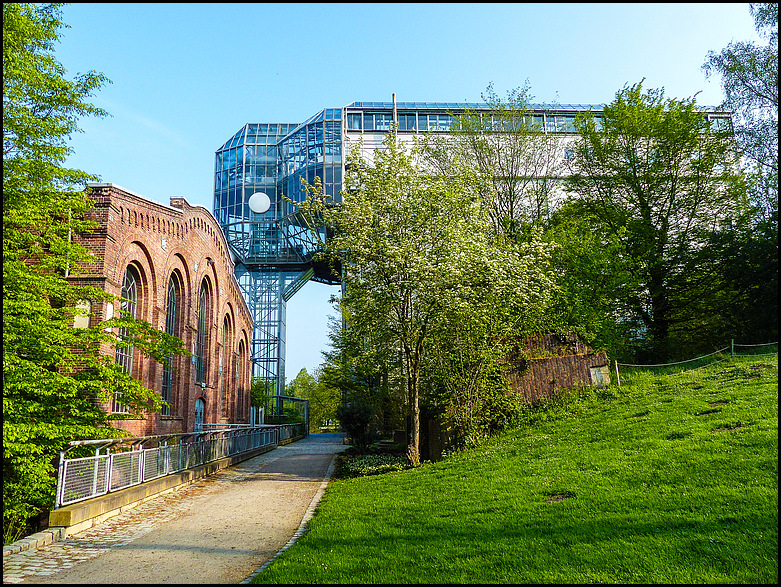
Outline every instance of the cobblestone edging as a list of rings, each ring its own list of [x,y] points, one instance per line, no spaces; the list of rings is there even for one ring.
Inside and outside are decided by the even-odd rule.
[[[14,554],[24,551],[41,547],[64,539],[66,535],[66,527],[54,527],[47,530],[35,533],[24,538],[18,540],[8,545],[3,545],[3,558],[7,555]]]

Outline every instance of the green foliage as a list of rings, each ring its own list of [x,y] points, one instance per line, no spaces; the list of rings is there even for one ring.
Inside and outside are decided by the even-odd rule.
[[[369,404],[356,400],[352,400],[339,406],[336,411],[336,415],[340,422],[342,429],[348,436],[356,447],[361,448],[368,446],[374,440],[375,436],[372,426],[374,416],[374,412]]]
[[[423,134],[420,139],[421,161],[425,168],[440,176],[466,177],[474,190],[473,194],[487,214],[494,232],[512,237],[544,224],[550,212],[550,204],[554,197],[561,164],[562,136],[544,132],[541,116],[534,117],[529,105],[532,100],[528,79],[524,86],[508,91],[505,99],[497,95],[491,84],[482,95],[483,100],[491,109],[491,116],[469,111],[455,118],[449,134],[435,133]]]
[[[466,363],[444,359],[453,350],[452,333],[475,327],[486,351],[505,335],[537,327],[551,294],[552,281],[548,272],[550,248],[535,231],[522,243],[495,232],[480,193],[481,175],[465,166],[448,176],[432,175],[423,171],[419,150],[408,152],[399,145],[395,132],[390,132],[370,163],[353,155],[342,204],[331,208],[320,198],[316,185],[301,208],[313,218],[320,217],[335,230],[326,250],[344,266],[345,293],[339,301],[347,332],[341,338],[346,353],[337,359],[344,367],[343,374],[354,393],[375,396],[363,400],[378,409],[386,398],[396,397],[409,407],[412,453],[419,451],[419,402],[428,401],[427,390],[442,387],[436,382],[422,380],[428,365],[436,365],[427,371],[457,395],[459,386],[443,372],[444,366],[464,368]],[[459,353],[475,351],[460,343]],[[486,374],[494,372],[485,355]]]
[[[276,394],[276,382],[258,378],[253,381],[250,392],[251,400],[251,406],[258,408],[268,408],[271,396]]]
[[[501,342],[509,333],[503,328],[507,323],[491,311],[500,307],[487,304],[483,308],[486,314],[463,313],[436,325],[436,344],[432,345],[424,373],[428,388],[425,398],[428,406],[439,412],[439,416],[448,445],[458,446],[475,442],[503,426],[512,419],[512,414],[517,408],[517,402],[511,401],[504,373],[509,347]]]
[[[72,238],[94,227],[83,218],[91,203],[80,189],[84,182],[96,177],[61,166],[69,152],[66,137],[77,130],[78,117],[106,113],[84,101],[107,80],[103,75],[91,72],[66,81],[64,70],[52,53],[62,25],[59,5],[3,4],[3,451],[4,541],[23,533],[28,518],[53,506],[57,453],[72,440],[127,435],[109,425],[116,419],[134,417],[160,408],[161,399],[115,365],[113,348],[130,344],[147,356],[163,363],[171,355],[185,353],[180,340],[158,331],[149,324],[120,316],[90,328],[74,328],[73,317],[85,312],[76,306],[83,299],[95,304],[113,301],[114,296],[92,287],[74,285],[67,277],[77,277],[93,256]],[[108,414],[98,407],[115,396],[131,410],[128,414]],[[121,339],[116,335],[119,328],[125,333]]]
[[[638,298],[643,289],[623,259],[623,248],[619,237],[606,230],[595,230],[595,221],[578,201],[570,201],[564,203],[553,215],[544,237],[557,245],[553,250],[552,263],[558,280],[551,312],[555,319],[549,330],[575,332],[593,348],[606,350],[608,356],[620,360],[635,356],[633,333],[640,325],[627,319],[631,314],[630,300]]]
[[[778,3],[750,4],[757,31],[768,40],[767,45],[757,45],[751,42],[733,41],[718,53],[709,52],[703,68],[708,76],[720,74],[725,97],[723,107],[734,112],[733,123],[745,170],[754,211],[754,222],[750,230],[729,239],[722,239],[717,245],[723,247],[725,258],[731,261],[725,264],[725,281],[741,295],[731,303],[724,317],[724,328],[736,338],[748,341],[777,340],[778,326],[777,300],[778,294]]]
[[[339,472],[339,478],[350,478],[377,475],[397,471],[401,471],[410,468],[409,460],[406,456],[390,454],[369,454],[348,458],[342,457]]]
[[[720,74],[725,97],[723,107],[735,113],[733,120],[738,141],[750,174],[754,201],[760,208],[765,218],[777,212],[778,202],[778,3],[765,3],[749,5],[758,33],[769,40],[764,46],[744,41],[733,41],[718,53],[710,51],[703,66],[706,75]]]
[[[569,162],[571,174],[567,180],[568,189],[578,201],[579,208],[594,226],[594,231],[605,232],[616,247],[622,273],[629,276],[621,293],[621,305],[613,308],[616,320],[635,325],[637,334],[642,340],[645,359],[664,360],[681,352],[676,346],[675,333],[698,331],[702,339],[713,332],[700,320],[717,314],[730,300],[730,292],[724,290],[720,266],[724,261],[709,244],[724,231],[739,230],[746,222],[745,186],[738,171],[733,142],[729,133],[715,130],[695,105],[695,100],[665,99],[663,90],[643,90],[642,82],[619,91],[614,102],[605,107],[600,129],[591,112],[581,114],[575,121],[579,136],[573,148],[575,155]]]
[[[326,360],[321,369],[318,382],[331,396],[337,407],[341,403],[356,401],[370,405],[374,414],[373,426],[376,430],[385,432],[406,427],[406,415],[404,409],[406,394],[403,383],[398,382],[399,362],[388,349],[371,343],[360,336],[358,330],[343,327],[343,323],[333,321],[329,333],[333,350],[324,354]],[[340,300],[333,300],[338,304]]]
[[[289,389],[286,393],[295,397],[301,397],[309,400],[309,424],[310,432],[320,432],[323,422],[336,419],[336,411],[341,402],[342,397],[338,388],[330,384],[327,378],[322,378],[322,371],[318,370],[314,376],[308,374],[307,369],[302,369],[296,378],[289,385]]]
[[[293,397],[308,399],[312,394],[317,383],[316,379],[307,372],[306,368],[302,368],[297,375],[294,380],[286,384],[285,391],[285,395]]]

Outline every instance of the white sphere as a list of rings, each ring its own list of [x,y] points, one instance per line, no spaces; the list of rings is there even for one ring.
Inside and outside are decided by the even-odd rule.
[[[261,192],[256,192],[249,198],[248,203],[251,210],[256,213],[264,213],[269,210],[271,204],[270,199],[265,193]]]

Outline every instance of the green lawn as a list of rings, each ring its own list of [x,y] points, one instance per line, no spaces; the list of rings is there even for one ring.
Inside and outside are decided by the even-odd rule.
[[[590,392],[529,415],[527,425],[496,437],[481,446],[411,470],[332,482],[304,536],[254,579],[254,583],[534,583],[628,582],[633,583],[776,583],[778,578],[778,394],[777,355],[741,359],[678,375],[622,374],[622,387]]]

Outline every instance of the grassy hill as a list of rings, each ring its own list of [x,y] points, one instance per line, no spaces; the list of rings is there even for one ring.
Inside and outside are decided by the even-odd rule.
[[[744,358],[677,375],[622,374],[622,386],[584,392],[541,410],[530,410],[524,425],[491,439],[484,445],[411,470],[332,482],[305,534],[252,581],[256,583],[577,583],[597,582],[664,583],[778,583],[778,380],[776,356]]]

